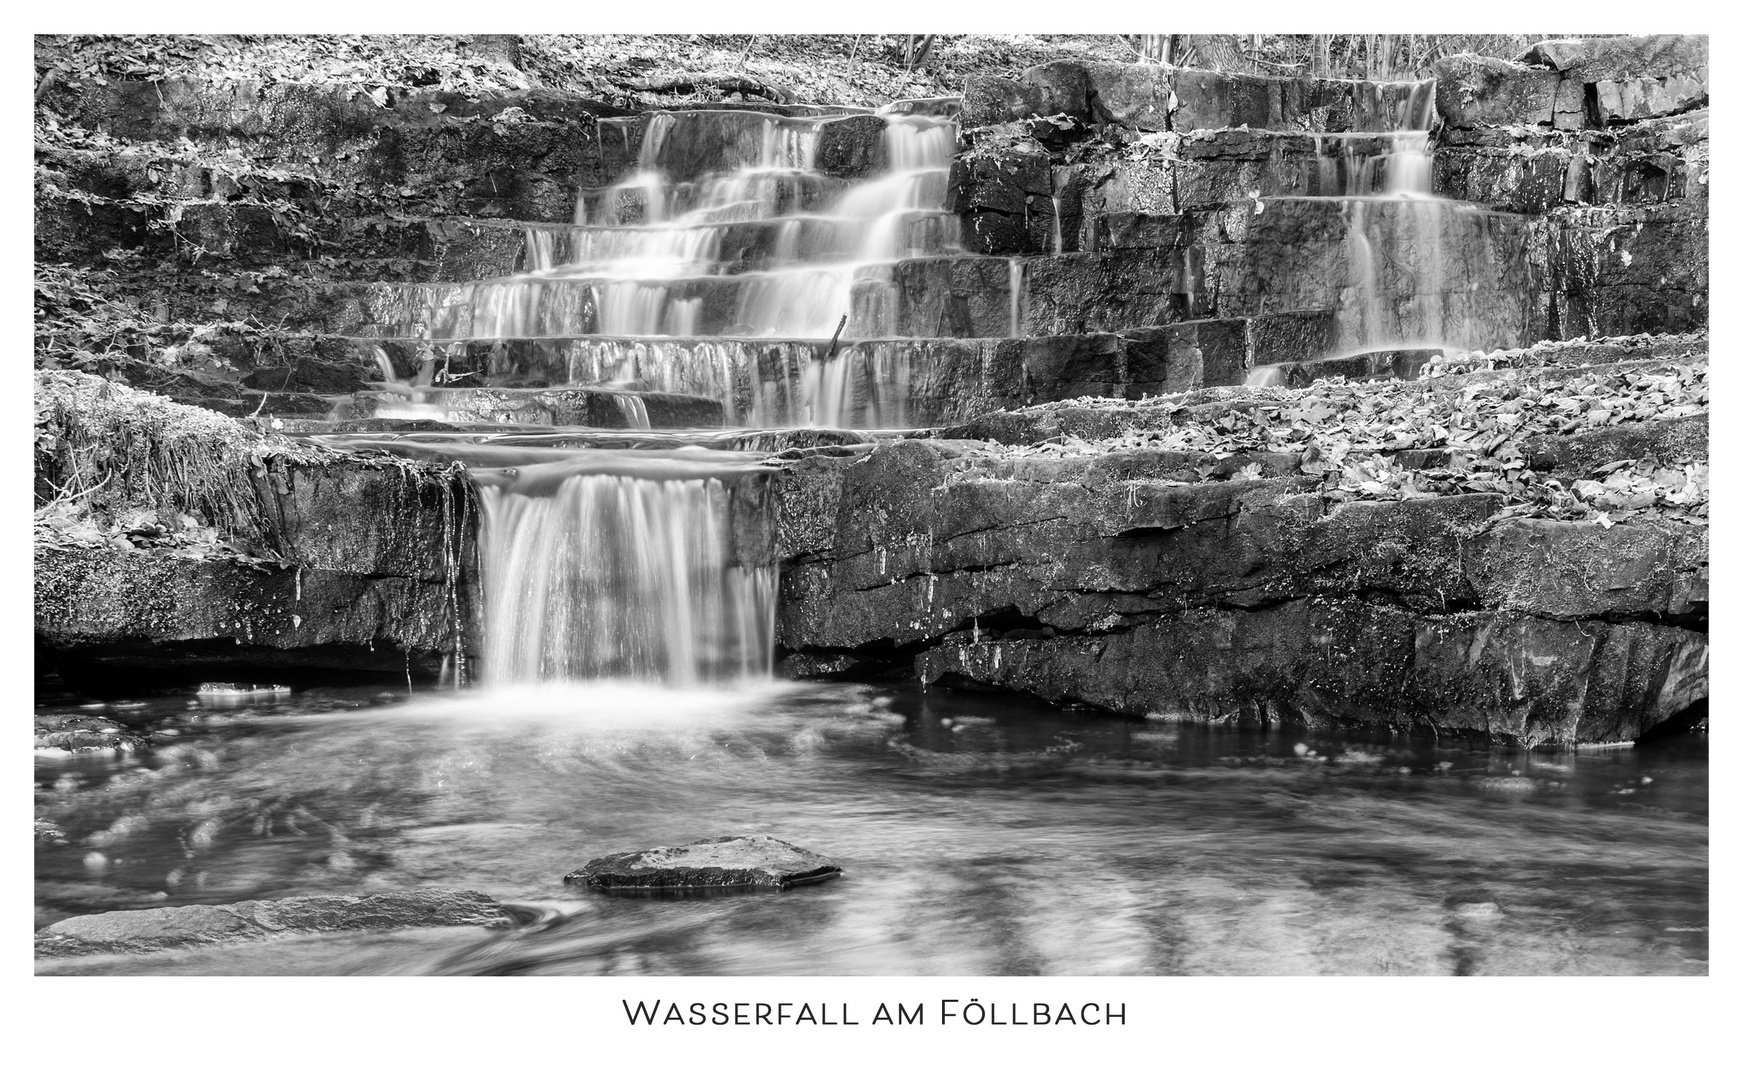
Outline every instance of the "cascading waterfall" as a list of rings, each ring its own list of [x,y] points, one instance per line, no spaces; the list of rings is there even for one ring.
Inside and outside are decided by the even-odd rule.
[[[1338,318],[1338,350],[1345,354],[1391,349],[1445,348],[1472,349],[1521,345],[1524,331],[1523,289],[1502,279],[1523,241],[1517,218],[1433,194],[1433,158],[1429,127],[1433,124],[1432,82],[1415,86],[1403,106],[1400,129],[1377,137],[1383,149],[1352,166],[1346,153],[1343,161],[1348,285]]]
[[[763,452],[674,445],[661,449],[592,448],[574,429],[535,435],[501,432],[327,435],[317,439],[327,445],[465,464],[480,501],[479,552],[483,605],[479,676],[487,686],[616,679],[676,687],[769,678],[772,669],[779,576]]]
[[[773,655],[776,566],[741,564],[735,551],[732,477],[688,474],[665,459],[624,463],[620,453],[572,451],[551,462],[512,469],[474,468],[482,508],[481,559],[485,600],[482,675],[486,683],[572,682],[610,677],[678,686],[769,676]]]
[[[1332,358],[1391,351],[1490,349],[1523,345],[1529,319],[1524,300],[1532,291],[1518,276],[1529,271],[1519,255],[1526,243],[1523,218],[1433,194],[1433,82],[1415,84],[1389,119],[1396,130],[1317,135],[1316,200],[1334,200],[1343,218],[1345,281],[1336,315]],[[1280,385],[1284,377],[1275,364],[1254,369],[1246,382],[1254,386]]]
[[[715,397],[730,423],[887,427],[906,421],[907,365],[879,361],[876,348],[814,347],[845,329],[852,340],[894,336],[898,262],[960,252],[960,221],[944,209],[957,125],[940,114],[897,110],[881,118],[882,166],[860,181],[842,181],[816,168],[824,124],[840,118],[701,110],[648,115],[633,170],[617,185],[579,192],[574,227],[537,226],[526,229],[525,273],[471,285],[470,340],[561,340],[570,353],[569,385],[612,385]],[[734,362],[670,363],[658,354],[663,340],[679,355],[704,350],[711,339],[738,357]],[[635,131],[631,120],[601,121],[601,146],[628,147]],[[783,344],[747,358],[741,343],[770,340]]]

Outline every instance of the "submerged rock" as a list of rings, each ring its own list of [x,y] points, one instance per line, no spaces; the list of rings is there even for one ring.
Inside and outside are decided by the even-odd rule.
[[[612,854],[595,859],[564,878],[565,882],[609,892],[698,892],[779,889],[822,881],[839,876],[842,869],[826,857],[766,835],[708,837],[688,845],[664,847]]]
[[[173,948],[197,947],[294,934],[372,930],[390,930],[434,926],[494,926],[506,918],[502,904],[477,891],[425,888],[362,896],[339,895],[298,897],[222,905],[194,905],[108,912],[67,918],[40,930],[36,937],[36,953],[40,958],[110,952],[138,953]]]

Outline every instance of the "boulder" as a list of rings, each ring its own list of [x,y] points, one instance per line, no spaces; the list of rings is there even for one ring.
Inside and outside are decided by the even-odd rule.
[[[839,876],[842,869],[828,858],[765,834],[706,838],[687,845],[663,847],[607,855],[590,861],[582,868],[565,876],[565,882],[612,893],[696,893],[774,890],[815,883]]]
[[[1707,103],[1708,45],[1706,36],[1654,35],[1647,36],[1579,39],[1553,39],[1538,43],[1525,53],[1524,62],[1547,66],[1562,74],[1562,82],[1555,115],[1556,127],[1600,127],[1683,112]]]
[[[469,926],[492,927],[507,925],[507,915],[497,900],[477,891],[423,888],[406,891],[365,895],[308,896],[220,905],[193,905],[117,911],[71,917],[47,926],[36,934],[36,956],[57,957],[105,953],[142,953],[175,948],[192,948],[295,935],[364,931],[384,931],[433,926]]]
[[[1434,62],[1433,69],[1437,81],[1436,108],[1444,123],[1451,128],[1527,126],[1552,126],[1561,76],[1556,72],[1471,54],[1460,54]]]

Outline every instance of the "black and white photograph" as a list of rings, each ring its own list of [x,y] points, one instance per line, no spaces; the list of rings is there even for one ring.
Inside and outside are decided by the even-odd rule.
[[[730,996],[711,979],[613,981],[594,1030],[853,1023],[1027,1031],[1155,1022],[1128,982],[1070,976],[1707,976],[1709,968],[1708,36],[1683,33],[678,33],[34,34],[34,971],[36,976],[1032,976],[970,999],[927,988],[866,1004],[784,982]]]

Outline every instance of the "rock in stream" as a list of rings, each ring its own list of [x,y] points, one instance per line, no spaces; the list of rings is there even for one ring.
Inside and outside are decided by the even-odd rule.
[[[611,854],[593,860],[564,878],[565,882],[613,893],[710,893],[718,891],[782,890],[797,885],[812,884],[840,876],[841,868],[826,857],[767,835],[709,837],[687,845],[663,847]]]

